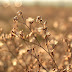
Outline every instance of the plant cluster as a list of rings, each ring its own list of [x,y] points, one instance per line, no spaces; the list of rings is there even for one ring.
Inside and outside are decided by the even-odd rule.
[[[47,25],[47,21],[44,21],[41,16],[38,16],[35,18],[30,17],[27,19],[24,18],[23,13],[22,11],[18,11],[16,15],[13,20],[13,27],[9,34],[6,34],[2,32],[2,28],[0,28],[0,70],[1,70],[0,72],[72,72],[72,38],[69,39],[65,37],[62,39],[56,40],[55,37],[50,36],[52,35],[49,31]],[[61,46],[63,49],[62,54],[59,52],[58,47],[60,50]],[[58,58],[62,55],[63,55],[62,60],[60,57],[60,59]],[[64,49],[64,46],[66,46],[66,49]],[[23,28],[23,29],[20,27],[21,25]]]

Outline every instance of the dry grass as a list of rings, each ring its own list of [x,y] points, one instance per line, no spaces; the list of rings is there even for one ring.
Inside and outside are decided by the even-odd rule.
[[[67,27],[68,29],[71,27],[69,26],[68,26],[64,20],[64,19],[55,20],[53,23],[53,27],[51,24],[50,27],[51,25],[50,29],[47,24],[48,24],[46,20],[42,19],[42,17],[40,16],[38,16],[35,18],[30,17],[26,18],[28,19],[24,18],[23,13],[22,11],[18,11],[16,15],[13,20],[13,27],[9,34],[3,33],[3,31],[1,27],[0,30],[0,72],[72,72],[72,36],[71,29],[69,30],[67,32]],[[70,16],[68,19],[69,23],[71,23],[72,22],[72,18]],[[62,12],[61,16],[63,14]],[[54,31],[51,30],[53,29]],[[55,31],[57,32],[54,32]]]

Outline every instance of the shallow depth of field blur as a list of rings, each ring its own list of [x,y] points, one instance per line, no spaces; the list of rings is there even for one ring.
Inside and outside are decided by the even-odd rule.
[[[32,18],[36,19],[37,16],[41,16],[44,21],[47,21],[48,32],[49,31],[51,35],[50,40],[53,39],[57,40],[58,41],[58,45],[55,48],[53,52],[54,54],[54,58],[57,64],[59,69],[62,69],[64,65],[65,70],[66,69],[68,69],[70,64],[72,69],[72,59],[69,63],[69,61],[67,57],[71,57],[72,53],[70,51],[66,51],[68,50],[68,48],[67,44],[62,40],[66,38],[70,40],[70,46],[72,51],[72,7],[70,6],[64,6],[63,3],[61,7],[61,5],[41,5],[40,3],[40,5],[36,3],[35,5],[28,5],[20,4],[22,5],[15,3],[16,4],[2,3],[1,1],[0,6],[0,31],[2,30],[2,32],[0,32],[0,36],[4,33],[5,34],[9,34],[11,31],[14,25],[13,19],[16,15],[19,10],[21,10],[23,14],[25,20],[25,22],[28,17],[32,17]],[[27,49],[31,48],[31,47],[33,48],[34,47],[36,51],[36,54],[40,56],[40,60],[43,66],[48,69],[49,72],[56,72],[52,70],[54,69],[52,68],[55,68],[54,64],[53,64],[51,59],[49,55],[41,48],[35,45],[34,45],[27,43],[27,45],[20,39],[18,37],[12,40],[8,40],[7,43],[7,44],[0,40],[0,72],[27,72],[29,71],[22,71],[22,67],[19,64],[20,62],[25,69],[25,65],[29,66],[28,69],[31,72],[37,72],[39,69],[37,60],[32,57],[27,53]],[[41,33],[40,37],[39,34],[37,37],[41,45],[45,48],[46,48],[45,44],[45,40],[43,38]],[[19,22],[18,27],[19,25],[19,30],[24,30],[22,31],[26,34],[30,32],[27,30],[29,29],[25,28],[24,24],[20,24]],[[33,23],[36,25],[33,25],[33,29],[35,29],[37,27],[41,27],[41,25],[36,23],[37,24]],[[11,51],[16,57],[12,56],[12,54],[6,51],[8,50],[7,45],[8,45]],[[41,66],[40,71],[41,72],[46,72]],[[20,48],[18,54],[17,51],[16,51],[19,46]],[[52,48],[50,45],[49,49],[52,50]],[[72,72],[72,70],[68,71],[66,72]],[[36,41],[33,42],[37,43]],[[22,21],[21,19],[20,21]],[[23,56],[23,60],[22,58]],[[18,63],[17,61],[18,59]],[[31,68],[32,67],[34,68]]]

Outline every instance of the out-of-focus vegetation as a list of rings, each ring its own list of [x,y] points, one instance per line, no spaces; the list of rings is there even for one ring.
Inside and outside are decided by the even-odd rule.
[[[70,7],[62,7],[40,6],[26,6],[16,7],[12,5],[12,6],[5,7],[5,5],[0,5],[0,72],[38,72],[36,71],[43,72],[72,72],[72,8]],[[45,21],[47,21],[47,23],[46,25],[48,29],[48,34],[46,35],[51,35],[47,37],[47,43],[45,35],[46,36],[43,31],[42,31],[38,29],[42,29],[44,30],[43,26],[40,24],[44,24]],[[26,23],[28,25],[33,21],[33,19],[35,20],[32,25],[31,29],[30,30],[22,23]],[[37,16],[41,16],[42,18],[42,23],[40,22],[36,22]],[[20,15],[19,17],[17,13],[20,9],[22,12],[23,18],[21,18],[22,16]],[[15,23],[16,17],[14,21],[14,16],[16,16],[17,15],[18,19]],[[49,48],[50,55],[45,51],[48,51]],[[27,38],[27,41],[23,40]],[[30,38],[28,37],[30,34]],[[47,46],[48,44],[48,48],[47,50]],[[38,40],[34,39],[37,38]],[[24,17],[24,21],[23,19]],[[30,20],[31,22],[29,22]],[[29,38],[29,42],[28,40]],[[36,31],[37,30],[39,31]],[[34,43],[31,43],[32,42]]]

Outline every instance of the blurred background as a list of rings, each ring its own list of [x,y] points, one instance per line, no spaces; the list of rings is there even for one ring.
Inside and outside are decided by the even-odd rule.
[[[51,34],[51,39],[55,39],[59,41],[60,41],[59,44],[54,51],[55,57],[55,58],[57,61],[57,63],[60,69],[63,65],[63,61],[60,61],[65,58],[63,57],[67,54],[68,55],[66,52],[66,51],[68,48],[65,42],[64,45],[61,40],[66,37],[71,39],[72,40],[72,0],[0,0],[0,31],[2,27],[3,31],[3,33],[7,33],[7,35],[11,31],[14,24],[13,21],[14,15],[15,17],[17,13],[20,9],[22,12],[25,20],[26,19],[29,17],[36,18],[38,16],[42,16],[42,19],[47,22],[48,29]],[[15,69],[14,70],[12,64],[10,60],[13,59],[10,54],[6,54],[6,52],[2,52],[0,49],[0,67],[1,65],[0,70],[0,72],[21,72],[21,70],[19,71],[15,71],[19,69],[17,68],[16,70],[15,65],[16,67],[16,63],[13,64],[15,64],[14,67]],[[9,46],[12,51],[15,55],[17,55],[17,57],[22,57],[16,54],[15,49],[20,46],[18,45],[21,44],[23,45],[20,50],[19,53],[27,53],[27,51],[25,51],[29,48],[22,42],[20,41],[22,40],[17,39],[13,40],[11,40],[7,43],[11,46]],[[51,58],[49,57],[47,58],[47,54],[43,50],[38,47],[36,47],[37,51],[38,54],[41,50],[42,54],[40,55],[44,60],[46,62],[42,64],[47,67],[49,66],[49,70],[52,68],[50,67],[48,62],[49,62],[48,58]],[[25,54],[25,61],[28,65],[29,67],[29,62],[32,63],[29,61],[30,59],[28,54]],[[0,48],[5,49],[7,49],[6,44],[1,42],[0,40]],[[23,25],[20,25],[20,30],[24,29],[25,30]],[[69,63],[67,60],[66,63],[64,63],[67,67],[69,64]],[[44,41],[40,43],[45,47],[46,47],[44,42]],[[21,62],[24,66],[24,61],[22,61]],[[38,38],[40,41],[41,36]],[[72,47],[72,41],[71,42],[71,49]],[[47,72],[42,70],[41,72]],[[36,25],[40,26],[37,24],[36,24]],[[8,70],[9,67],[10,70]],[[11,71],[12,68],[13,71]],[[35,71],[36,70],[32,71],[35,72]],[[9,42],[12,41],[11,43]],[[70,55],[71,57],[71,52]],[[51,72],[53,71],[48,71]],[[51,59],[50,60],[51,62]]]
[[[54,29],[56,32],[56,29],[60,30],[61,33],[61,31],[63,32],[65,31],[66,33],[65,29],[66,30],[68,31],[69,29],[69,33],[72,29],[71,27],[72,17],[72,0],[0,0],[0,28],[1,26],[4,30],[4,32],[7,32],[11,30],[11,28],[13,21],[13,17],[16,15],[17,11],[22,10],[23,14],[25,18],[31,17],[35,18],[34,17],[38,16],[42,16],[43,18],[44,19],[48,21],[48,25],[50,29]]]

